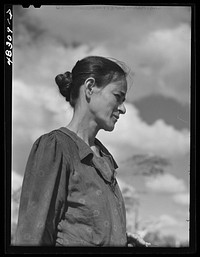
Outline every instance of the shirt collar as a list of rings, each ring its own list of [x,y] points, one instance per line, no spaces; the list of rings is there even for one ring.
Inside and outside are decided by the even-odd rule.
[[[60,130],[66,134],[75,142],[78,147],[78,151],[80,159],[82,162],[86,157],[90,157],[91,160],[94,154],[92,150],[90,148],[81,138],[77,136],[75,132],[72,131],[65,127],[62,127],[58,130]]]
[[[104,156],[110,159],[111,162],[115,169],[119,168],[118,167],[117,163],[116,162],[113,157],[104,145],[96,138],[95,139],[95,143],[98,147],[99,146],[101,152],[103,156]]]
[[[58,130],[60,130],[69,136],[75,142],[78,147],[80,160],[82,161],[87,157],[91,159],[93,158],[94,154],[90,147],[74,132],[65,127],[62,127]],[[114,159],[110,153],[102,143],[96,138],[95,139],[95,143],[98,147],[99,146],[101,153],[105,156],[109,158],[111,162],[114,167],[115,170],[116,168],[117,170],[118,166]]]

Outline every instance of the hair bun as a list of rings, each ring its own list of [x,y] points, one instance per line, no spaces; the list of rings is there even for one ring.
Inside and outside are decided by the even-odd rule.
[[[65,97],[68,102],[70,99],[70,91],[72,83],[72,76],[71,72],[68,71],[63,74],[60,74],[55,77],[56,84],[58,85],[60,93]]]

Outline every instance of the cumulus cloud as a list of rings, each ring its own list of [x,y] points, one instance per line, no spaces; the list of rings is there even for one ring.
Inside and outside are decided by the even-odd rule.
[[[150,125],[146,123],[141,119],[137,110],[134,105],[127,103],[126,106],[126,114],[122,116],[116,124],[113,133],[106,133],[103,131],[99,131],[99,138],[103,141],[107,143],[112,151],[114,151],[115,156],[120,160],[126,155],[126,158],[132,154],[130,150],[135,148],[141,151],[157,154],[161,154],[171,156],[178,154],[186,154],[189,150],[190,139],[188,130],[179,131],[168,125],[162,120],[157,120],[154,124]],[[123,153],[121,150],[123,146]]]
[[[29,144],[42,134],[47,132],[60,126],[67,125],[72,116],[72,110],[59,93],[56,85],[54,79],[58,73],[70,70],[77,60],[89,54],[96,54],[109,55],[107,51],[104,47],[98,47],[90,49],[88,46],[80,46],[75,49],[71,48],[67,50],[64,46],[56,44],[57,45],[48,45],[44,47],[43,45],[36,45],[23,53],[22,49],[15,48],[15,59],[13,85],[13,144],[16,146],[20,144],[27,143],[26,139],[30,139]],[[165,155],[184,154],[189,151],[189,134],[188,130],[180,131],[175,130],[172,126],[166,125],[163,120],[158,120],[150,126],[141,119],[135,106],[131,104],[126,103],[127,112],[118,122],[114,131],[111,133],[100,132],[98,136],[114,155],[117,161],[119,161],[132,155],[134,149],[140,150],[145,152],[157,153]],[[125,149],[122,154],[121,148]]]
[[[160,216],[158,222],[158,227],[161,227],[159,228],[166,226],[172,226],[177,225],[178,221],[172,216],[167,214],[164,214]]]
[[[137,149],[141,151],[166,155],[183,154],[189,152],[189,133],[187,130],[179,131],[175,130],[172,126],[167,125],[164,121],[160,120],[156,121],[153,125],[149,125],[142,120],[141,119],[136,108],[133,105],[126,103],[127,113],[119,119],[115,129],[112,133],[101,131],[99,132],[98,137],[109,149],[114,155],[116,159],[126,158],[132,155],[131,149]],[[32,86],[24,83],[23,81],[15,80],[13,84],[13,141],[25,138],[24,137],[30,138],[32,142],[42,134],[47,132],[52,129],[65,125],[70,121],[73,112],[71,108],[59,94],[55,86],[46,88],[41,85]],[[121,146],[125,146],[124,151],[124,156],[121,152]]]
[[[189,206],[190,201],[190,197],[189,193],[185,192],[181,193],[179,193],[174,195],[173,198],[174,201],[179,204]]]
[[[72,114],[70,107],[58,93],[58,89],[53,80],[57,74],[71,69],[77,60],[83,58],[89,54],[93,54],[109,56],[109,51],[102,44],[92,48],[86,45],[81,45],[75,48],[70,47],[66,48],[53,40],[49,43],[45,41],[34,43],[31,48],[24,49],[16,48],[15,53],[14,77],[13,86],[13,125],[15,129],[15,135],[18,131],[22,135],[28,133],[34,139],[46,130],[68,123]],[[172,126],[166,125],[163,120],[157,120],[153,125],[148,125],[141,119],[137,110],[133,105],[126,103],[127,113],[117,122],[114,132],[100,135],[104,142],[109,144],[111,150],[118,156],[121,154],[116,152],[118,145],[126,145],[129,153],[132,148],[140,149],[146,152],[158,153],[162,152],[169,155],[178,154],[183,154],[189,151],[189,133],[187,130],[183,131],[177,131]],[[151,35],[149,41],[150,47],[156,48],[153,43],[155,38],[156,45],[161,47],[159,56],[165,55],[165,58],[175,58],[173,67],[178,66],[176,61],[181,55],[181,53],[175,57],[173,50],[168,49],[169,54],[164,54],[163,42],[167,41],[166,37],[170,38],[170,42],[177,34],[184,40],[183,32],[185,32],[185,26],[181,29],[176,31],[175,29],[172,35],[170,30],[164,33],[158,31]],[[148,55],[151,51],[148,52],[147,47],[141,46],[141,49],[146,49],[147,53],[147,57],[143,57],[148,59]],[[157,70],[160,65],[156,66],[156,62],[159,58],[155,57],[155,66]],[[177,51],[181,46],[179,40],[177,44]],[[149,63],[149,68],[154,69],[151,67]]]
[[[50,59],[57,56],[52,64],[55,70],[59,67],[60,61],[64,60],[67,66],[69,62],[71,66],[79,58],[84,57],[84,53],[88,55],[94,53],[106,56],[112,56],[127,63],[135,74],[134,79],[135,88],[134,86],[127,98],[130,102],[152,94],[161,94],[168,97],[171,97],[182,103],[189,103],[190,77],[190,62],[191,54],[190,50],[191,42],[190,15],[190,9],[186,7],[152,8],[110,8],[100,7],[96,8],[88,7],[66,7],[59,8],[53,6],[51,7],[42,7],[37,10],[34,7],[22,12],[24,15],[22,28],[27,22],[32,25],[23,34],[25,38],[31,33],[31,29],[38,29],[40,36],[40,46],[37,45],[34,56],[43,56],[43,64],[48,65]],[[23,48],[23,55],[26,57],[32,54],[29,43],[28,49]],[[62,47],[58,47],[55,42],[62,42],[67,46],[65,54],[62,50]],[[74,50],[69,46],[73,41],[81,43],[79,47]],[[88,44],[95,49],[95,52],[87,51]],[[37,43],[31,39],[31,48]],[[33,69],[41,68],[39,63]],[[42,36],[39,27],[44,30]],[[41,49],[41,45],[46,46]],[[49,45],[53,46],[50,50]],[[73,59],[73,63],[69,61]]]
[[[174,176],[174,175],[167,173],[166,174],[153,176],[153,177],[146,178],[145,185],[146,183],[146,187],[147,187],[153,191],[167,193],[181,193],[186,191],[187,189],[187,188],[183,179],[179,179]]]
[[[140,221],[140,226],[138,230],[138,234],[142,237],[143,237],[148,233],[152,232],[159,231],[159,233],[163,234],[164,231],[166,233],[168,230],[168,234],[171,234],[172,232],[171,228],[172,229],[175,227],[181,227],[182,225],[182,223],[177,220],[173,215],[165,214],[161,214],[160,216],[156,217],[149,217],[148,219]]]
[[[184,206],[188,207],[190,202],[188,189],[183,179],[180,179],[171,174],[167,173],[166,174],[153,176],[154,177],[145,178],[145,184],[147,188],[155,192],[166,193],[170,193],[174,202],[180,205],[184,205]]]
[[[143,226],[146,227],[153,229],[164,228],[162,227],[177,225],[178,222],[176,218],[174,216],[164,213],[166,214],[161,214],[160,216],[156,217],[149,217],[148,220],[143,221]]]
[[[13,169],[12,174],[12,186],[11,191],[12,189],[11,200],[11,236],[13,237],[15,233],[16,229],[16,227],[18,219],[19,201],[20,201],[21,189],[23,178],[22,176],[15,171]]]
[[[128,63],[135,73],[134,78],[134,86],[130,91],[128,98],[129,101],[135,100],[153,94],[160,94],[164,96],[173,98],[183,104],[190,102],[190,78],[191,52],[190,48],[191,44],[191,30],[189,24],[182,24],[174,28],[168,28],[149,31],[140,41],[140,43],[136,44],[129,43],[123,53],[120,52],[121,56],[126,56],[127,63]]]
[[[60,126],[65,124],[65,122],[69,121],[72,114],[72,110],[65,103],[63,99],[59,97],[58,92],[53,88],[46,89],[40,85],[38,86],[32,87],[19,80],[15,80],[13,84],[13,140],[21,138],[22,141],[24,137],[29,137],[33,142],[37,137],[46,132],[50,129],[56,128],[56,126]]]
[[[66,49],[63,45],[59,45],[58,42],[52,41],[50,45],[45,39],[44,41],[45,45],[39,42],[34,45],[29,49],[23,48],[15,48],[15,56],[12,99],[13,99],[13,129],[14,127],[13,135],[15,139],[19,135],[24,137],[26,134],[33,141],[39,136],[49,130],[68,124],[72,116],[72,110],[70,106],[59,93],[58,87],[54,81],[56,75],[72,69],[76,62],[89,54],[92,55],[106,55],[106,50],[102,47],[98,45],[95,49],[85,45],[82,45],[74,49],[73,47]]]
[[[22,181],[23,177],[15,171],[12,171],[12,192],[17,190],[21,187],[22,183]]]
[[[139,196],[137,190],[131,185],[122,180],[123,179],[118,178],[117,180],[123,196],[125,201],[125,204],[128,210],[131,211],[131,209],[135,207],[139,202]]]

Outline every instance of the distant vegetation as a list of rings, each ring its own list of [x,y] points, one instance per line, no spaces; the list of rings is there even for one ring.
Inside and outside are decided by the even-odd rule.
[[[167,159],[163,157],[157,155],[141,154],[137,154],[139,155],[135,155],[125,161],[127,165],[133,165],[137,166],[137,169],[134,170],[135,175],[141,175],[148,176],[162,174],[165,172],[165,168],[171,165],[170,161]]]

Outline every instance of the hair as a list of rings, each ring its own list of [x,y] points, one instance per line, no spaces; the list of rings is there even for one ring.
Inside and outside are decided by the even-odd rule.
[[[60,93],[64,96],[67,102],[69,102],[72,107],[74,107],[79,96],[80,87],[84,84],[85,80],[90,77],[94,78],[97,87],[104,87],[110,83],[114,81],[118,81],[126,78],[127,74],[128,74],[123,66],[123,64],[113,59],[112,60],[104,57],[96,56],[90,56],[82,59],[77,62],[71,72],[68,71],[63,74],[60,74],[55,77],[56,84],[58,85]]]

